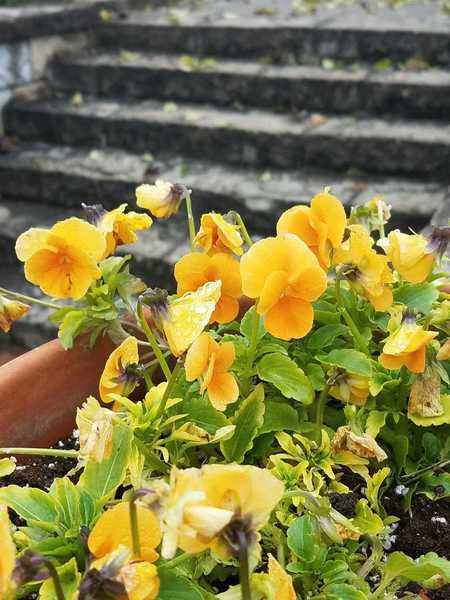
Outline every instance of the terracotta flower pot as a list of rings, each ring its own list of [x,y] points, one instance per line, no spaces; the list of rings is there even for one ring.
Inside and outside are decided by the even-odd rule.
[[[98,385],[106,360],[115,347],[107,336],[99,340],[93,350],[85,350],[82,343],[77,342],[72,350],[65,351],[58,340],[54,340],[24,354],[0,367],[0,447],[37,447],[48,446],[68,436],[75,426],[76,408],[80,406],[90,394],[98,397]],[[254,302],[242,296],[240,303],[239,320]],[[145,317],[150,323],[151,317],[149,311]]]
[[[58,340],[51,341],[24,354],[0,367],[0,447],[33,447],[48,446],[63,438],[67,437],[73,429],[76,409],[90,394],[98,396],[98,383],[106,360],[114,347],[108,337],[101,338],[92,351],[85,350],[81,343],[77,343],[72,350],[65,351]]]

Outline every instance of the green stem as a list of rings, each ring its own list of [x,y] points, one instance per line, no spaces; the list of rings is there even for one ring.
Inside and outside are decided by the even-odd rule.
[[[371,555],[363,564],[360,568],[357,573],[358,577],[365,579],[379,562],[381,560],[383,553],[383,547],[381,543],[377,538],[373,536],[368,536],[372,544],[372,551]]]
[[[345,308],[341,292],[340,284],[342,279],[341,275],[338,271],[336,274],[335,285],[336,298],[337,306],[339,311],[343,317],[353,336],[355,343],[359,350],[365,354],[370,357],[370,353],[368,349],[367,345],[365,341],[361,335],[355,323],[346,308]]]
[[[184,195],[185,202],[188,222],[188,227],[189,235],[191,250],[194,250],[194,242],[196,230],[195,229],[195,223],[193,215],[191,197],[187,190]]]
[[[151,388],[155,386],[154,385],[149,371],[148,368],[144,368],[142,372],[146,384],[147,390],[148,391],[150,391]]]
[[[204,555],[207,551],[202,551],[201,553],[195,554],[183,553],[168,561],[163,563],[164,568],[169,568],[171,569],[179,566],[185,562]]]
[[[77,450],[64,450],[41,448],[0,448],[0,455],[4,454],[7,455],[19,455],[42,456],[56,457],[71,458],[77,458],[79,454]]]
[[[59,576],[55,567],[50,560],[43,558],[42,562],[48,570],[51,578],[52,578],[57,599],[58,600],[65,600],[65,596],[64,593]]]
[[[138,520],[137,510],[136,503],[137,498],[134,495],[129,502],[129,508],[130,524],[132,540],[133,552],[134,556],[139,559],[141,558],[141,548],[139,535]]]
[[[11,291],[0,287],[0,294],[3,294],[24,302],[27,303],[37,304],[45,307],[53,309],[58,310],[62,308],[62,306],[49,302],[44,301],[33,297],[16,292]]]
[[[450,459],[446,459],[444,460],[433,464],[418,470],[414,472],[407,475],[402,475],[402,479],[407,481],[408,484],[420,479],[422,475],[428,472],[443,468],[450,464]]]
[[[239,565],[240,578],[241,594],[242,600],[252,600],[251,590],[250,583],[250,575],[248,555],[248,541],[244,532],[239,532],[239,557],[238,555],[240,566]]]
[[[328,394],[330,387],[329,385],[325,385],[324,389],[320,393],[317,403],[316,412],[316,426],[320,437],[323,424],[324,413]]]
[[[381,239],[385,238],[384,218],[383,211],[383,206],[381,201],[377,201],[377,208],[379,223],[379,229],[380,237]]]
[[[253,241],[250,235],[249,234],[244,222],[240,214],[236,212],[235,213],[235,218],[238,225],[240,229],[244,239],[248,246],[250,247],[253,245]]]
[[[163,414],[168,400],[173,389],[176,384],[180,371],[181,367],[181,362],[177,362],[172,373],[171,374],[168,380],[166,388],[163,395],[155,417],[155,421],[157,421],[161,418]]]
[[[169,380],[171,373],[170,369],[162,351],[151,328],[148,324],[145,318],[143,310],[143,306],[141,302],[138,302],[137,310],[140,323],[158,361],[166,379]]]

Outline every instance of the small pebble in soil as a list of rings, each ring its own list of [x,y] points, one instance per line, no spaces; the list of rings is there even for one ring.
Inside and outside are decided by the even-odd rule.
[[[394,489],[395,494],[402,496],[405,496],[408,492],[409,490],[410,489],[402,484],[399,485],[397,485]]]

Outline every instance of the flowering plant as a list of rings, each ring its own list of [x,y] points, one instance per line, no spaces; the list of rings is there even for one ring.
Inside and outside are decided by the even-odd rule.
[[[401,552],[385,555],[397,517],[386,514],[382,494],[393,485],[406,489],[405,504],[408,508],[416,492],[433,499],[450,495],[449,457],[450,405],[450,299],[446,273],[439,272],[450,234],[450,227],[435,228],[430,237],[397,231],[384,235],[390,209],[379,197],[346,215],[343,204],[325,188],[307,205],[294,206],[281,215],[274,236],[253,242],[239,214],[203,214],[197,231],[188,188],[159,180],[136,190],[137,204],[158,219],[169,218],[186,205],[191,251],[174,266],[177,294],[149,287],[129,272],[130,255],[114,256],[117,247],[137,241],[137,232],[153,225],[148,213],[126,212],[126,204],[108,212],[100,205],[84,207],[86,219],[71,217],[47,230],[32,228],[17,238],[16,251],[28,279],[52,299],[36,301],[51,307],[62,345],[70,349],[78,337],[92,347],[100,336],[109,335],[116,345],[105,365],[96,397],[89,397],[77,412],[80,450],[1,448],[2,455],[43,454],[77,457],[77,467],[65,477],[55,479],[49,491],[11,485],[0,488],[0,598],[15,598],[37,590],[41,600],[129,598],[133,600],[235,600],[372,600],[395,597],[396,591],[411,580],[431,589],[450,583],[450,563],[432,552],[414,560]],[[0,287],[0,326],[4,331],[25,314],[33,299]],[[341,514],[332,503],[336,494],[346,495],[357,478],[365,484],[350,515]],[[20,527],[10,524],[7,507],[23,518]]]

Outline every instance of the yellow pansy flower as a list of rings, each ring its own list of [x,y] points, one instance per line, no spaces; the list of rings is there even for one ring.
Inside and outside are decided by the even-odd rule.
[[[16,242],[16,252],[18,259],[25,263],[25,276],[28,281],[39,286],[47,294],[55,298],[77,300],[83,297],[92,283],[102,275],[97,263],[104,256],[106,244],[104,235],[92,225],[80,219],[73,217],[57,223],[49,230],[37,228],[32,228],[20,235]]]
[[[326,275],[314,253],[310,250],[306,243],[293,234],[286,234],[282,236],[265,238],[253,244],[241,259],[242,290],[244,295],[257,299],[256,309],[259,315],[264,316],[265,329],[275,337],[285,340],[304,337],[312,329],[314,313],[312,302],[318,299],[327,287]]]
[[[224,411],[227,405],[236,401],[239,395],[238,385],[233,375],[228,372],[235,359],[235,349],[232,342],[225,342],[219,345],[208,333],[203,332],[192,345],[186,354],[185,367],[187,381],[192,381],[201,377],[200,393],[207,391],[210,402],[217,410]]]
[[[268,579],[273,592],[273,598],[277,600],[296,600],[297,597],[293,585],[292,577],[286,573],[286,572],[276,559],[269,553],[268,568]]]
[[[388,237],[389,243],[387,250],[387,254],[397,272],[401,275],[402,278],[411,283],[419,283],[425,281],[433,268],[434,262],[434,255],[428,248],[428,239],[419,234],[406,234],[397,230],[389,233]]]
[[[243,252],[242,246],[243,240],[239,232],[239,227],[227,222],[221,214],[212,212],[202,215],[201,220],[200,228],[194,240],[194,246],[203,248],[207,253],[216,252],[231,252],[240,256]]]
[[[115,550],[98,559],[94,560],[89,567],[99,572],[96,577],[97,583],[102,581],[102,575],[109,583],[112,579],[123,586],[124,594],[118,596],[118,600],[154,600],[158,597],[160,586],[157,567],[149,562],[142,560],[130,560],[130,553],[127,547],[119,545]],[[89,571],[86,577],[89,580]]]
[[[347,279],[355,292],[363,296],[373,305],[376,310],[384,311],[393,303],[393,296],[388,284],[393,282],[393,276],[388,264],[388,259],[384,256],[377,254],[373,248],[374,241],[362,225],[349,225],[349,238],[333,253],[333,263],[340,266],[340,271]]]
[[[450,339],[449,337],[440,348],[437,354],[436,358],[441,361],[448,360],[450,357]]]
[[[180,184],[174,184],[158,179],[154,185],[144,184],[139,186],[136,190],[137,205],[150,211],[152,215],[158,218],[168,218],[177,212],[183,197],[187,189]]]
[[[284,489],[282,482],[277,479],[266,469],[245,465],[206,465],[199,469],[192,468],[181,471],[173,469],[163,525],[164,535],[162,553],[164,557],[169,558],[174,555],[177,546],[185,552],[194,553],[209,548],[222,558],[238,557],[240,540],[244,537],[246,544],[252,552],[257,548],[259,536],[258,532],[266,523],[272,511],[282,497]]]
[[[11,535],[11,524],[9,520],[7,506],[0,504],[0,540],[1,544],[0,563],[0,599],[5,598],[11,589],[12,581],[12,573],[15,566],[16,554],[16,548]]]
[[[361,406],[365,404],[369,393],[369,378],[346,372],[331,370],[328,374],[330,387],[329,394],[334,398],[343,402]]]
[[[344,208],[340,200],[325,190],[313,197],[310,206],[295,206],[289,209],[282,214],[277,224],[277,234],[282,235],[289,233],[294,234],[304,241],[317,257],[322,268],[326,271],[330,267],[332,251],[341,244],[347,222]]]
[[[12,324],[27,314],[30,308],[28,305],[18,301],[8,299],[0,295],[0,330],[6,333],[10,331]]]
[[[114,402],[115,398],[111,395],[123,395],[124,391],[130,393],[134,388],[139,377],[136,368],[139,362],[138,343],[135,337],[129,336],[112,352],[107,361],[99,382],[99,392],[101,400],[106,403]]]
[[[79,432],[79,458],[81,462],[92,460],[99,463],[107,459],[111,456],[112,446],[113,430],[112,417],[113,413],[107,409],[102,407],[94,397],[89,396],[83,406],[77,409],[76,422]]]
[[[195,291],[206,283],[214,281],[221,281],[221,294],[209,322],[228,323],[237,317],[239,310],[239,299],[242,294],[240,269],[239,262],[229,254],[219,252],[212,255],[197,253],[190,253],[182,257],[175,265],[174,274],[177,284],[177,293],[181,295],[190,291]]]
[[[88,539],[88,546],[91,553],[97,558],[102,558],[115,550],[120,546],[124,546],[132,553],[133,545],[130,520],[130,502],[120,502],[102,514],[93,528]],[[133,556],[133,559],[141,559],[150,563],[155,562],[159,556],[155,549],[160,544],[162,536],[159,522],[152,510],[138,503],[136,505],[141,557]]]
[[[425,370],[426,358],[426,347],[438,334],[438,332],[429,331],[425,331],[424,328],[416,323],[415,319],[407,315],[398,329],[389,335],[384,344],[383,351],[379,358],[380,363],[387,369],[398,369],[405,365],[412,372],[417,373],[421,373]]]
[[[106,244],[105,257],[113,254],[117,246],[133,243],[137,241],[136,231],[149,229],[153,222],[150,216],[145,214],[141,214],[133,211],[125,213],[127,204],[121,204],[120,206],[101,215],[97,225],[98,229],[106,234]]]

